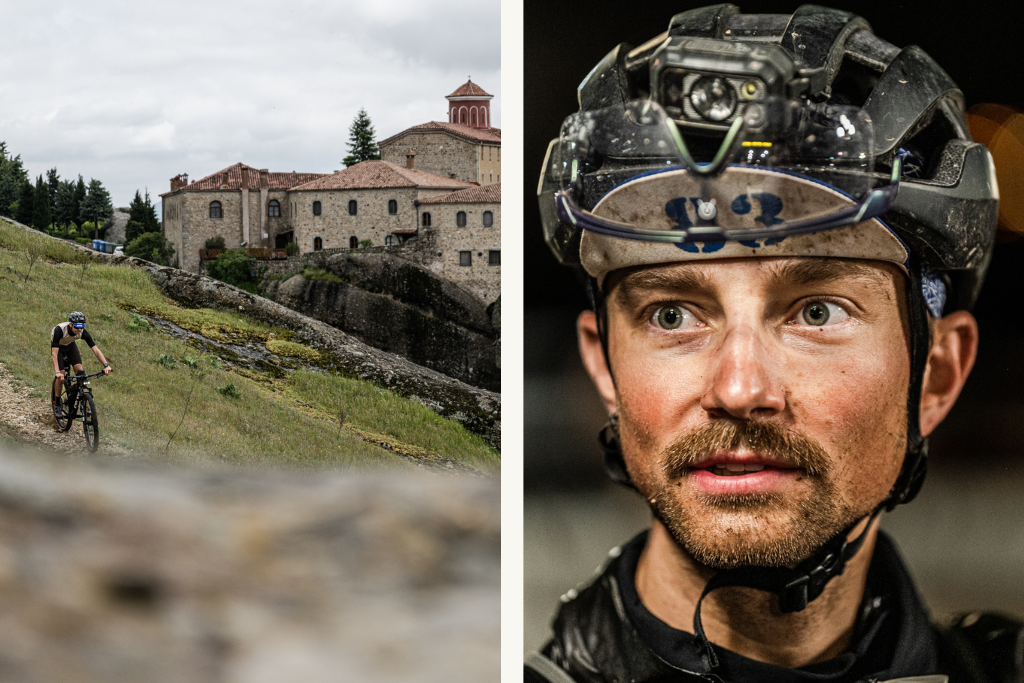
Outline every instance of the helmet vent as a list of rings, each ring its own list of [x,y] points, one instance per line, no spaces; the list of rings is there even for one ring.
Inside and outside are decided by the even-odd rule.
[[[869,66],[855,60],[847,53],[844,57],[832,83],[830,101],[837,104],[862,107],[878,81],[880,75],[878,71]]]

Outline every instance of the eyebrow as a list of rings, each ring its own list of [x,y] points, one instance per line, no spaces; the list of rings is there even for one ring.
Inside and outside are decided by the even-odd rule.
[[[868,280],[879,286],[886,286],[888,279],[881,269],[850,259],[826,258],[808,258],[789,262],[782,265],[772,264],[769,284],[772,288],[790,285],[803,286],[826,283],[849,277]]]
[[[695,268],[675,268],[670,270],[658,269],[640,269],[627,273],[615,286],[614,296],[618,298],[621,303],[627,304],[637,298],[640,292],[654,290],[668,290],[706,291],[712,288],[710,280],[706,273]]]
[[[881,269],[853,259],[825,258],[810,257],[791,260],[782,264],[773,263],[764,265],[770,270],[768,286],[777,289],[787,286],[807,286],[827,283],[846,278],[865,280],[878,287],[887,287],[888,278]],[[628,304],[638,298],[642,292],[654,290],[679,290],[695,292],[706,292],[714,288],[710,278],[700,267],[699,261],[681,268],[663,269],[642,268],[628,272],[614,285],[615,293],[621,303]]]

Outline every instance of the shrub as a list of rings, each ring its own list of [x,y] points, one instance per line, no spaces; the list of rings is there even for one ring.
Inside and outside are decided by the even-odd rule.
[[[216,390],[220,393],[225,396],[236,399],[241,397],[241,392],[237,389],[233,383],[231,383],[223,387],[220,387]]]
[[[372,240],[369,239],[359,240],[359,246],[366,248],[371,247],[373,244]]]
[[[148,331],[152,328],[152,324],[145,317],[131,312],[131,317],[126,326],[128,329],[136,331]]]
[[[177,362],[172,356],[166,354],[162,354],[157,358],[157,362],[167,368],[172,369],[176,368]]]
[[[77,242],[84,245],[90,245],[92,244],[92,240],[90,238],[84,237],[76,237],[75,240]]]
[[[166,240],[162,234],[154,232],[142,234],[124,248],[125,255],[144,259],[165,266],[169,265],[175,251],[173,246]]]
[[[323,280],[336,283],[345,283],[346,281],[330,271],[325,269],[309,266],[303,268],[301,273],[304,278],[308,280]]]
[[[257,293],[256,284],[249,258],[241,248],[236,250],[228,250],[218,255],[216,259],[209,264],[208,275],[213,278],[251,292]]]
[[[299,254],[299,248],[297,243],[293,242],[289,242],[285,247],[287,256],[293,256]]]
[[[225,241],[223,236],[217,236],[205,240],[204,247],[205,249],[210,250],[216,249],[219,250],[225,249]]]
[[[186,365],[193,369],[197,369],[199,365],[199,359],[188,355],[184,355],[181,359],[181,362]]]

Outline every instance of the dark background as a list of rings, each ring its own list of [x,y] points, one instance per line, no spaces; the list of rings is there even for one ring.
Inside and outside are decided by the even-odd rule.
[[[535,193],[544,152],[565,117],[577,110],[576,86],[605,54],[622,41],[635,47],[665,30],[673,14],[710,3],[676,2],[527,2],[525,6],[525,340],[526,648],[540,645],[559,594],[586,577],[607,549],[647,524],[647,512],[635,495],[614,489],[604,476],[595,437],[606,416],[577,356],[574,318],[588,303],[572,271],[559,266],[543,242]],[[1021,388],[1024,369],[1024,311],[1021,275],[1024,271],[1024,239],[1002,230],[992,265],[975,312],[981,331],[980,357],[957,405],[932,437],[931,473],[918,501],[886,516],[885,527],[895,536],[928,603],[940,618],[968,608],[1002,609],[1024,617],[1024,411]],[[845,2],[831,5],[864,16],[878,35],[899,47],[917,43],[943,67],[964,92],[968,108],[982,102],[1024,107],[1024,11],[1019,3]],[[737,2],[744,13],[791,13],[799,3]]]

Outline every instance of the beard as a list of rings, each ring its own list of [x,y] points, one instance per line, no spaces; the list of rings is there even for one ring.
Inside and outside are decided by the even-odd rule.
[[[854,509],[841,501],[832,477],[832,461],[822,446],[812,438],[770,423],[745,421],[716,420],[685,435],[666,448],[659,457],[662,476],[636,482],[648,501],[656,518],[664,525],[674,539],[695,561],[714,569],[727,569],[745,565],[764,566],[793,566],[809,556],[835,535],[841,533],[871,510]],[[798,496],[769,493],[738,495],[710,495],[697,491],[685,491],[681,480],[689,470],[717,451],[746,447],[761,455],[803,470],[800,480],[806,482],[811,490]]]

